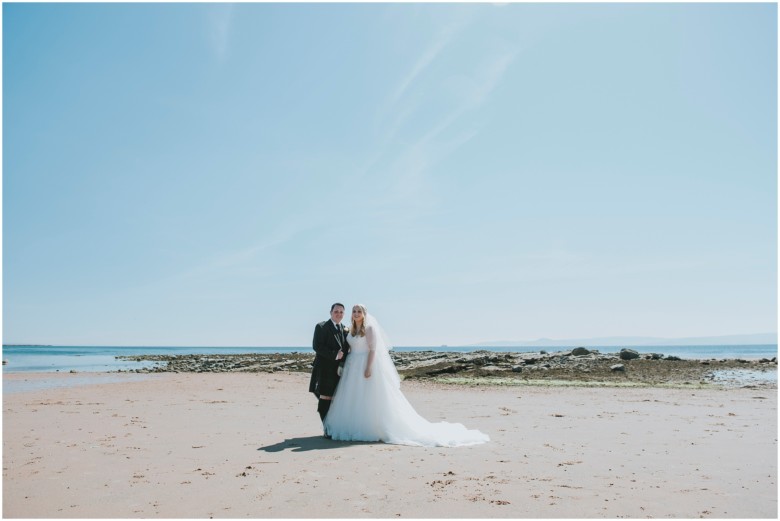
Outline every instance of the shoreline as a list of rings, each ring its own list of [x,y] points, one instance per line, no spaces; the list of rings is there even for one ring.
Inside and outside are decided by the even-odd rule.
[[[451,386],[431,380],[405,380],[401,389],[418,412],[431,421],[454,421],[487,433],[492,439],[487,444],[458,448],[424,448],[371,443],[336,442],[322,438],[315,400],[308,392],[308,374],[281,372],[112,374],[119,384],[98,383],[9,394],[3,399],[3,516],[7,518],[311,518],[634,518],[657,517],[704,518],[777,518],[777,393],[768,389],[708,389]],[[60,373],[54,379],[67,380],[84,375]]]
[[[680,389],[735,388],[777,389],[777,359],[722,359],[692,360],[652,353],[642,353],[629,349],[613,353],[601,353],[596,349],[577,348],[573,350],[553,352],[498,352],[482,350],[468,353],[429,351],[390,352],[402,380],[438,383],[452,386],[551,387],[676,388]],[[4,371],[3,388],[5,393],[23,392],[27,389],[39,389],[103,382],[124,381],[120,375],[142,377],[146,375],[174,373],[310,373],[314,353],[291,352],[287,353],[201,354],[158,355],[144,354],[117,356],[125,364],[147,364],[129,369]],[[72,378],[60,378],[68,374]]]
[[[641,353],[627,348],[615,353],[604,353],[584,348],[571,350],[555,352],[523,353],[480,351],[468,353],[453,353],[429,351],[409,352],[391,352],[391,356],[402,379],[473,385],[560,385],[584,386],[588,384],[619,387],[630,386],[660,387],[711,386],[732,387],[742,385],[777,388],[777,358],[753,360],[737,359],[685,360],[675,356],[666,356],[655,353]],[[314,355],[307,353],[271,353],[267,354],[185,355],[149,355],[118,357],[123,360],[133,360],[137,362],[154,362],[155,366],[119,372],[142,373],[223,373],[285,372],[310,373]]]
[[[207,358],[241,355],[248,361],[254,356],[267,358],[256,361],[261,370],[275,359],[284,360],[284,356],[304,356],[303,364],[312,363],[305,359],[306,355],[313,357],[313,351],[307,348],[269,348],[258,351],[254,348],[227,348],[223,349],[178,347],[168,348],[137,348],[87,347],[39,346],[15,351],[12,347],[3,353],[3,374],[26,374],[38,372],[61,373],[65,372],[96,373],[119,371],[130,372],[141,369],[167,365],[165,357],[198,355]],[[405,364],[410,360],[416,364],[415,359],[433,359],[437,356],[447,357],[442,360],[474,359],[479,353],[484,356],[517,358],[522,367],[517,370],[533,369],[526,361],[535,355],[543,355],[550,351],[566,355],[577,349],[585,349],[590,352],[599,353],[598,348],[549,348],[545,351],[501,347],[468,351],[440,346],[443,348],[396,348],[391,352],[403,376]],[[776,362],[777,345],[761,345],[757,346],[728,346],[725,351],[711,350],[712,346],[683,353],[663,347],[642,347],[643,353],[652,352],[654,357],[671,361],[677,358],[687,363],[717,364],[724,360],[742,360],[753,363],[762,361]],[[745,379],[745,383],[756,383],[767,379],[766,365],[757,370],[758,377],[749,374]],[[191,370],[223,370],[216,366],[202,366]],[[616,356],[620,355],[611,347],[605,347],[602,352]],[[714,380],[723,380],[714,372],[710,372]],[[142,357],[152,359],[157,357],[158,361],[140,361]],[[237,365],[228,370],[248,370]],[[744,366],[739,368],[738,374],[746,374]],[[456,366],[448,370],[459,372],[460,368]],[[548,365],[560,366],[557,360]],[[572,376],[566,375],[563,379],[572,380]],[[528,377],[529,381],[539,378]],[[726,374],[718,369],[717,373]],[[777,377],[768,377],[776,381]]]

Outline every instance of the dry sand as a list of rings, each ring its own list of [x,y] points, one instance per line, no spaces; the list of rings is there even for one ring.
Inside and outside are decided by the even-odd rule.
[[[464,387],[405,381],[402,388],[420,413],[429,419],[456,421],[490,434],[491,443],[463,448],[422,448],[369,443],[350,444],[323,439],[314,397],[307,393],[308,376],[300,373],[224,373],[180,374],[168,373],[142,376],[113,375],[117,383],[98,383],[3,394],[3,517],[198,518],[311,518],[394,517],[535,518],[646,517],[777,518],[777,391],[773,389],[692,390],[649,388]],[[80,375],[5,374],[4,382],[55,379],[65,382]]]

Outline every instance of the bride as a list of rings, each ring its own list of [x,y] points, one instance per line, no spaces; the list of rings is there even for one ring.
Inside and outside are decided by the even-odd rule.
[[[391,347],[386,335],[374,317],[368,314],[364,305],[355,305],[352,310],[352,327],[348,337],[350,352],[344,366],[343,372],[324,423],[326,433],[335,440],[350,441],[381,441],[393,444],[425,446],[458,446],[478,444],[489,441],[489,437],[477,430],[468,430],[462,424],[445,422],[435,423],[428,422],[416,412],[400,390],[400,379],[388,352]]]

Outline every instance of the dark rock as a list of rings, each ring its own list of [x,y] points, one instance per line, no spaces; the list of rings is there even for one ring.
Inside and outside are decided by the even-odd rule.
[[[665,360],[670,361],[683,361],[682,359],[676,356],[667,356],[663,359]]]
[[[463,369],[459,366],[454,365],[452,366],[448,366],[437,369],[432,370],[427,372],[428,375],[449,374],[458,372]]]
[[[476,379],[475,386],[496,377],[505,377],[522,380],[533,374],[557,379],[585,381],[607,379],[614,381],[626,380],[653,385],[670,383],[677,386],[684,381],[696,382],[707,379],[706,375],[712,373],[712,365],[730,369],[745,367],[774,370],[776,362],[761,364],[758,359],[750,361],[747,367],[733,359],[718,361],[710,360],[711,366],[703,365],[700,360],[683,360],[673,357],[674,363],[661,363],[650,361],[645,353],[629,364],[621,362],[617,348],[607,353],[599,353],[591,348],[589,356],[571,356],[571,350],[540,354],[536,352],[501,353],[485,351],[462,353],[438,353],[431,351],[408,352],[400,353],[393,350],[390,354],[403,379],[436,379],[465,374],[470,379]],[[315,353],[302,352],[297,354],[285,353],[272,353],[188,355],[135,355],[120,358],[133,362],[137,359],[153,362],[150,367],[129,371],[140,373],[246,372],[251,373],[298,372],[310,373]],[[624,365],[621,370],[615,364]]]
[[[549,353],[548,352],[544,350],[541,350],[540,353],[541,355],[545,355]]]
[[[621,360],[628,360],[637,359],[641,356],[640,355],[637,351],[625,348],[620,350],[619,356]]]
[[[620,372],[625,372],[626,369],[624,365],[622,364],[617,364],[610,366],[610,368],[611,371]]]
[[[591,351],[583,347],[576,347],[578,348],[574,348],[571,352],[571,355],[576,356],[588,355],[591,354]]]

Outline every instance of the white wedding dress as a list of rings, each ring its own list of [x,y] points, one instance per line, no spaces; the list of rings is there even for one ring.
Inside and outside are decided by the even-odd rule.
[[[391,444],[452,447],[479,444],[489,441],[489,436],[477,430],[468,430],[462,424],[445,422],[431,423],[419,415],[401,392],[399,376],[383,342],[379,339],[376,343],[371,377],[365,378],[364,373],[370,350],[367,337],[348,335],[350,350],[338,385],[324,423],[326,433],[334,440],[349,441],[380,441]]]

